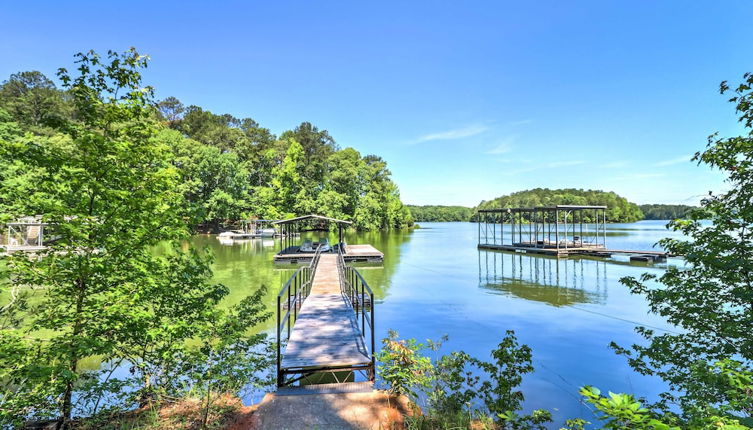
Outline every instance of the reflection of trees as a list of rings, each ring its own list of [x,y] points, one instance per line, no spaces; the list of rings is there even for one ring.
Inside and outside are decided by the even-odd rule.
[[[528,300],[543,302],[556,306],[565,306],[581,303],[604,303],[607,296],[607,262],[588,259],[561,259],[529,254],[479,250],[479,285],[489,290],[511,295]]]
[[[370,244],[380,251],[384,253],[384,260],[382,264],[377,267],[367,264],[362,265],[358,264],[355,265],[374,292],[376,298],[381,300],[385,298],[391,285],[392,279],[397,267],[400,257],[401,246],[410,239],[413,230],[393,230],[389,231],[349,232],[346,236],[347,243],[352,244]]]
[[[264,300],[268,310],[274,314],[276,310],[276,299],[281,287],[299,266],[295,265],[273,265],[273,256],[279,249],[279,238],[273,241],[256,239],[244,241],[234,241],[232,245],[222,245],[216,236],[197,235],[191,239],[191,243],[199,250],[207,246],[214,256],[213,270],[214,274],[213,281],[224,284],[229,290],[229,295],[223,300],[223,305],[232,306],[264,285],[268,287]],[[384,263],[377,266],[367,264],[358,268],[378,298],[383,299],[387,293],[399,259],[401,245],[409,239],[411,231],[374,231],[372,232],[351,232],[346,235],[346,242],[352,244],[371,244],[385,254]],[[275,325],[274,316],[260,326],[256,330],[272,330]],[[328,235],[320,232],[302,234],[301,240],[309,236],[317,240]],[[335,243],[337,239],[334,233],[329,237],[331,243]]]
[[[191,240],[192,244],[199,249],[208,247],[214,256],[213,273],[213,281],[224,284],[229,290],[229,294],[222,303],[225,307],[234,305],[247,296],[252,294],[263,285],[267,286],[267,292],[263,299],[268,311],[274,316],[261,324],[256,330],[271,330],[275,327],[274,314],[276,310],[276,298],[283,283],[290,277],[297,266],[275,266],[272,262],[273,255],[279,248],[278,240],[255,239],[243,241],[236,241],[231,245],[225,245],[220,243],[216,236],[196,235]]]

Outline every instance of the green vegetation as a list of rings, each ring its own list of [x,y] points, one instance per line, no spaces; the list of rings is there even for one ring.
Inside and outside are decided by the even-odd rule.
[[[682,205],[658,204],[648,204],[644,205],[640,205],[639,208],[643,213],[646,220],[671,220],[685,218],[688,213],[695,208],[694,206]]]
[[[407,205],[413,216],[414,221],[419,222],[451,222],[470,221],[474,213],[474,209],[461,206],[435,206],[429,205],[423,206]]]
[[[730,191],[719,194],[712,194],[702,200],[700,208],[690,211],[685,219],[672,221],[669,228],[683,233],[684,239],[664,239],[659,243],[671,253],[685,256],[685,266],[669,267],[661,276],[646,274],[639,278],[625,278],[621,281],[636,294],[644,295],[652,310],[679,328],[680,334],[670,333],[658,334],[645,328],[637,330],[649,344],[629,347],[614,346],[618,352],[628,357],[630,365],[640,373],[658,376],[668,382],[675,392],[666,394],[658,407],[666,409],[672,404],[680,404],[683,415],[691,415],[709,403],[733,404],[739,400],[737,391],[728,378],[720,376],[708,363],[733,359],[721,368],[748,376],[753,366],[753,333],[747,329],[753,319],[753,308],[751,300],[753,264],[753,159],[753,75],[748,74],[731,99],[748,135],[726,138],[711,135],[707,149],[695,155],[693,159],[725,173]],[[739,405],[737,410],[750,416],[753,412],[750,393],[747,402]],[[722,94],[730,89],[723,82]],[[700,220],[711,220],[710,225]]]
[[[615,193],[596,190],[568,189],[555,189],[537,188],[530,190],[522,191],[499,197],[492,200],[482,202],[476,209],[486,209],[520,207],[528,207],[562,205],[604,205],[608,207],[606,216],[609,222],[633,222],[643,219],[643,214],[637,205],[620,196]]]
[[[163,143],[171,153],[170,162],[177,171],[185,205],[182,215],[190,218],[192,224],[208,230],[217,230],[222,224],[244,218],[280,219],[314,212],[324,215],[353,221],[358,229],[366,230],[409,227],[413,222],[409,209],[401,203],[398,189],[384,160],[375,155],[363,156],[353,148],[340,149],[328,132],[306,122],[277,136],[250,118],[237,118],[228,114],[216,114],[193,105],[186,107],[175,97],[169,97],[158,103],[149,102],[143,115],[153,121],[153,138]],[[73,88],[58,89],[54,83],[39,71],[15,73],[0,86],[0,138],[7,133],[30,133],[42,136],[52,136],[68,124],[78,121],[79,110]],[[27,177],[26,182],[33,183],[27,172],[18,172],[11,161],[0,174],[8,178]]]
[[[390,331],[389,337],[383,340],[383,347],[377,358],[380,364],[379,370],[391,393],[406,395],[415,404],[420,403],[425,413],[408,417],[408,428],[425,429],[479,428],[522,429],[545,429],[547,423],[551,423],[551,415],[548,411],[536,410],[529,415],[520,415],[525,395],[518,389],[522,381],[522,376],[533,371],[531,349],[525,345],[519,345],[513,331],[508,331],[496,349],[491,352],[492,362],[482,361],[463,352],[452,352],[433,361],[423,353],[429,350],[436,351],[441,348],[441,343],[428,340],[426,344],[420,343],[414,339],[400,340],[396,332]]]
[[[38,104],[53,107],[64,93],[67,115],[34,113],[25,124],[14,122],[5,110],[0,110],[0,213],[3,219],[42,213],[54,232],[54,239],[39,255],[20,252],[4,256],[8,282],[1,285],[10,298],[0,309],[0,427],[19,426],[28,419],[57,421],[58,428],[70,428],[77,415],[95,420],[114,412],[191,395],[201,399],[199,427],[205,427],[219,393],[234,392],[247,383],[266,384],[264,373],[271,363],[265,334],[250,335],[248,330],[270,317],[262,303],[264,287],[231,308],[217,306],[228,293],[226,286],[211,283],[211,256],[184,246],[192,216],[174,154],[151,105],[151,88],[142,86],[140,72],[147,60],[132,50],[119,54],[110,51],[105,59],[92,52],[77,55],[77,75],[61,69],[58,75],[66,90],[52,93],[46,83],[39,98],[52,97],[54,102]],[[155,256],[154,246],[167,242],[173,244],[164,256]],[[85,362],[103,363],[97,370],[86,370]],[[8,104],[4,105],[22,111],[24,103]],[[37,100],[21,91],[22,100]]]
[[[425,354],[430,351],[437,351],[442,345],[428,339],[426,344],[418,342],[414,339],[400,340],[393,330],[383,341],[383,347],[378,357],[381,372],[390,392],[405,395],[425,413],[406,417],[407,428],[424,430],[477,429],[544,430],[552,420],[551,411],[535,410],[528,414],[521,414],[524,395],[519,389],[524,375],[533,372],[531,349],[519,344],[512,330],[507,332],[497,347],[491,351],[492,362],[482,361],[462,351],[456,351],[433,360]],[[598,428],[621,430],[744,430],[752,428],[753,400],[750,395],[753,390],[753,372],[733,360],[723,360],[711,366],[700,367],[686,378],[702,378],[724,388],[725,395],[717,401],[711,398],[695,403],[695,407],[680,414],[637,400],[631,394],[613,393],[604,396],[598,388],[586,386],[579,389],[584,402],[593,406],[597,412]],[[585,430],[591,423],[581,418],[568,419],[562,430]]]
[[[637,206],[612,192],[574,190],[576,189],[535,189],[518,192],[489,201],[485,201],[475,208],[471,208],[460,206],[434,206],[430,205],[422,206],[408,205],[415,222],[457,222],[472,221],[475,213],[478,209],[487,209],[505,207],[528,207],[544,205],[569,204],[604,205],[609,207],[607,215],[610,222],[634,222],[642,219],[651,220],[668,220],[684,218],[688,212],[696,208],[688,205],[650,204]]]

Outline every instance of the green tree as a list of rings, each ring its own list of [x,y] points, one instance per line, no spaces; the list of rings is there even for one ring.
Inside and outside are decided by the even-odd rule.
[[[327,130],[319,130],[319,128],[308,122],[303,122],[293,130],[284,132],[281,136],[281,140],[294,140],[299,143],[303,151],[302,160],[302,167],[301,174],[308,186],[315,187],[321,187],[328,169],[327,166],[329,159],[338,149],[334,139],[330,135]]]
[[[746,73],[744,82],[734,90],[732,101],[743,125],[749,132],[743,136],[724,138],[712,135],[705,151],[696,154],[694,160],[719,170],[727,176],[729,191],[710,195],[701,201],[701,208],[690,211],[685,219],[671,221],[667,227],[684,234],[682,239],[665,239],[660,242],[669,253],[683,256],[685,263],[683,267],[670,266],[662,275],[645,274],[639,278],[628,277],[621,279],[634,293],[644,295],[652,311],[679,328],[679,333],[658,333],[643,327],[636,329],[649,343],[626,348],[614,345],[618,352],[627,355],[631,366],[643,374],[656,375],[668,382],[672,391],[664,395],[665,403],[678,401],[686,414],[698,407],[709,404],[724,403],[730,401],[728,391],[714,378],[697,378],[693,371],[716,361],[734,358],[746,369],[753,367],[753,335],[750,328],[753,317],[753,302],[750,295],[753,290],[753,165],[753,137],[751,123],[753,116],[753,75]],[[727,93],[730,88],[723,82],[720,92]]]
[[[274,167],[272,171],[271,187],[278,211],[289,216],[294,216],[296,213],[297,198],[301,196],[300,193],[304,186],[300,173],[300,168],[303,156],[303,148],[293,139],[289,144],[285,157],[280,165]]]
[[[72,100],[76,118],[56,127],[51,137],[11,132],[0,136],[0,152],[27,169],[38,169],[31,185],[27,177],[2,177],[0,194],[14,200],[3,202],[3,218],[42,213],[55,240],[39,255],[16,253],[8,258],[9,283],[0,286],[11,290],[12,300],[0,312],[0,423],[17,423],[25,418],[59,418],[60,426],[68,428],[74,413],[95,413],[104,396],[113,396],[124,405],[151,400],[177,379],[164,376],[189,363],[176,363],[174,357],[191,344],[201,352],[209,340],[201,338],[205,328],[220,321],[239,320],[237,314],[222,312],[215,306],[228,292],[224,286],[210,284],[210,259],[200,253],[184,249],[180,242],[188,233],[189,214],[170,142],[159,132],[151,100],[151,88],[141,86],[140,70],[148,61],[133,49],[123,53],[108,52],[106,60],[93,52],[77,55],[77,76],[62,68],[58,74]],[[119,363],[130,363],[133,376],[112,379],[112,369]],[[80,364],[85,359],[108,363],[100,371],[85,371]],[[166,256],[155,255],[154,246],[165,241],[176,241]],[[261,317],[258,312],[244,316],[245,320]],[[190,381],[183,372],[177,380]],[[261,339],[249,339],[258,346]],[[2,129],[13,130],[6,122]],[[34,291],[34,300],[25,300]]]
[[[683,205],[655,204],[647,204],[638,206],[644,214],[645,219],[654,220],[670,220],[684,218],[688,212],[694,208],[693,206]]]
[[[9,112],[17,122],[34,127],[47,126],[59,124],[65,115],[66,109],[62,93],[58,91],[54,83],[42,73],[37,71],[28,71],[13,74],[0,87],[0,106]]]
[[[449,222],[470,221],[473,216],[473,209],[461,206],[431,206],[433,205],[419,206],[407,205],[407,206],[416,222]]]
[[[183,117],[185,110],[184,106],[180,100],[174,97],[168,97],[157,104],[157,109],[162,119],[171,127],[176,127]]]
[[[594,190],[570,189],[555,189],[538,188],[517,192],[488,201],[482,202],[476,209],[508,208],[515,207],[529,207],[563,205],[602,205],[607,206],[607,220],[611,222],[632,222],[643,219],[643,214],[638,206],[613,192],[609,192]],[[586,214],[587,220],[590,215]]]

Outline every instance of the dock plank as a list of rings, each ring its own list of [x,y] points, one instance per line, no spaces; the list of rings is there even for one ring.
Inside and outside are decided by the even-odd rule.
[[[312,290],[301,306],[291,334],[284,351],[281,365],[282,369],[309,369],[344,366],[363,366],[371,363],[369,352],[364,343],[354,311],[346,302],[340,292],[340,281],[336,254],[321,254],[313,279]]]

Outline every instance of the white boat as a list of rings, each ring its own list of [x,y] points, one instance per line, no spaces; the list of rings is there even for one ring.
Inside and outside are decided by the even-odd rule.
[[[257,230],[257,234],[258,232],[261,237],[274,237],[277,233],[275,229],[273,228],[263,228],[265,229],[261,229]]]
[[[253,238],[261,236],[255,232],[247,232],[240,230],[230,230],[220,233],[217,238],[221,240],[225,240],[229,239],[231,240],[244,239],[248,239]]]

